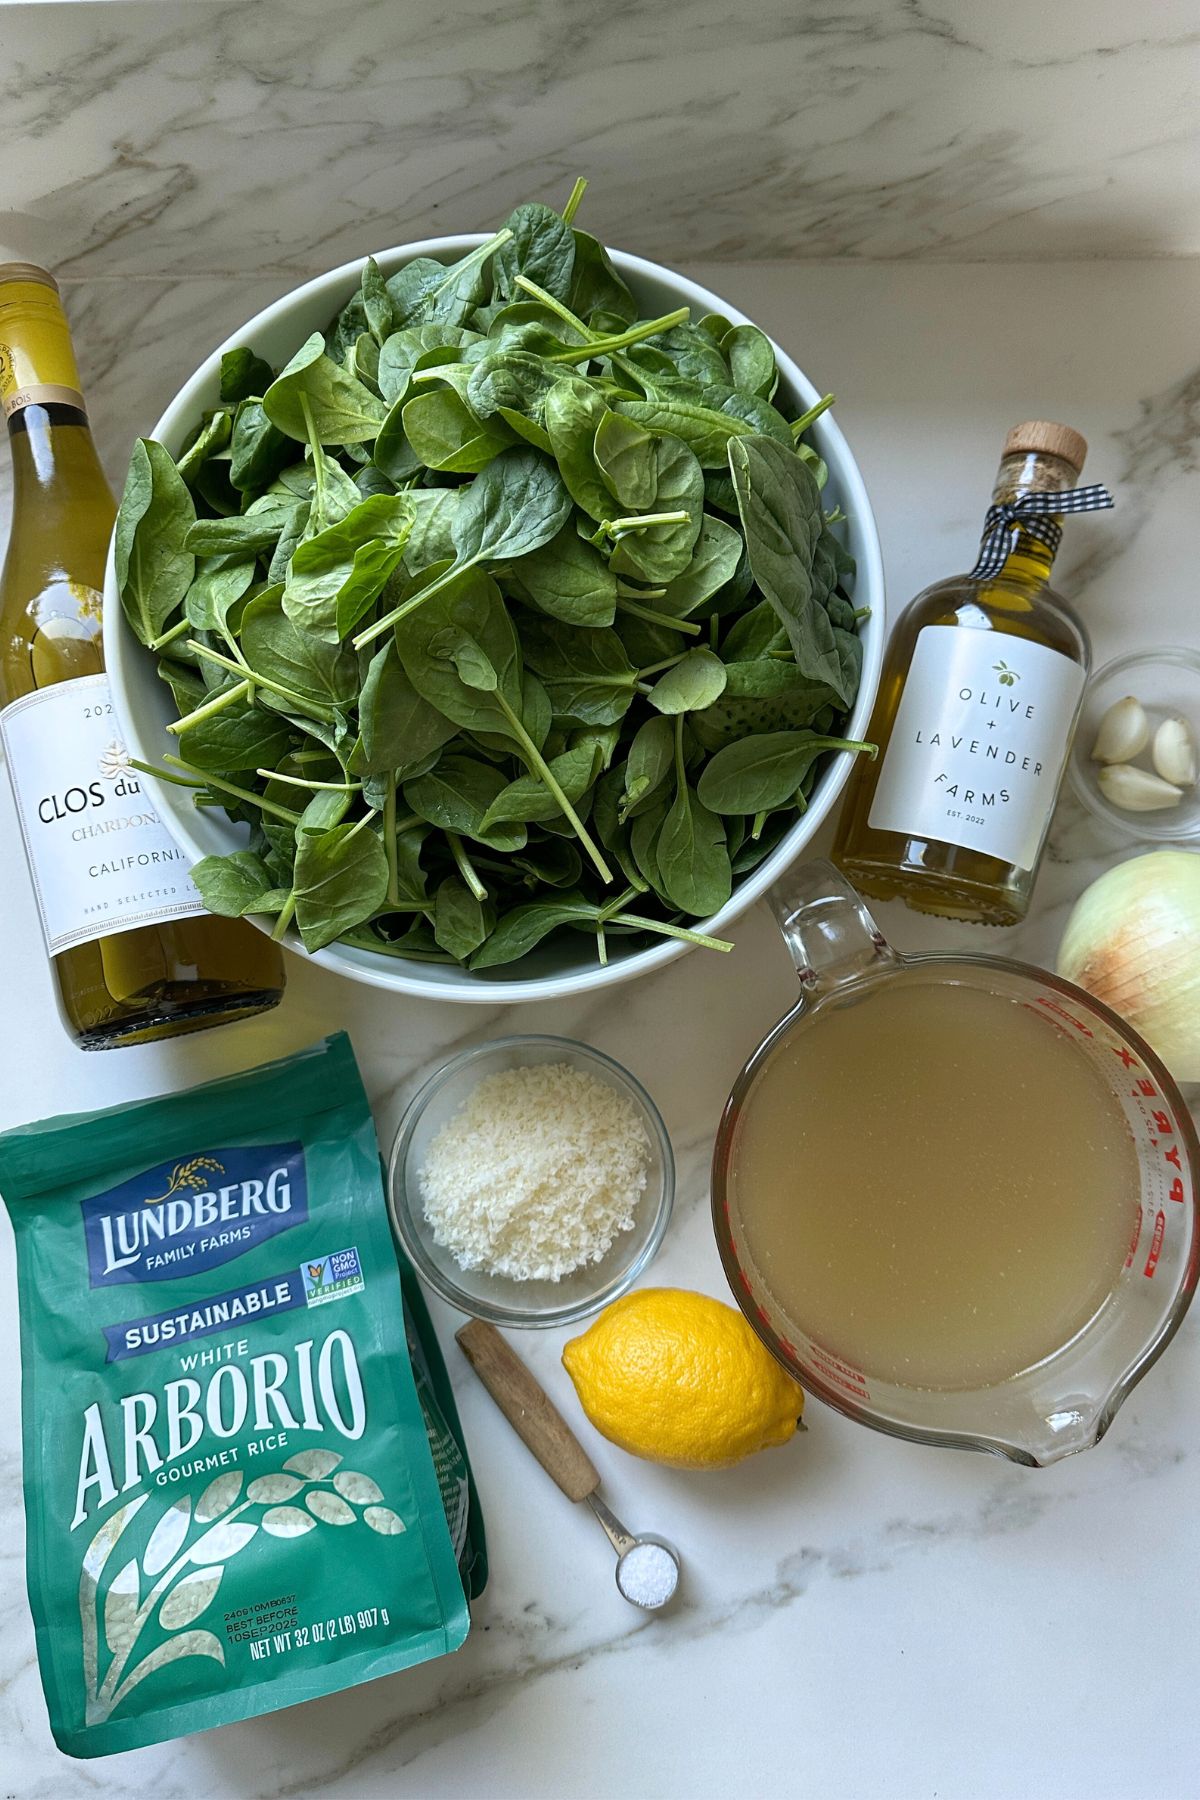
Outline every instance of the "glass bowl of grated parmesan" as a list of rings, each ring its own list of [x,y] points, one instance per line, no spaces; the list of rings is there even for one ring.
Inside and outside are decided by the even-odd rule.
[[[527,1035],[499,1039],[465,1051],[438,1068],[411,1101],[393,1145],[388,1174],[388,1201],[396,1236],[420,1275],[441,1298],[463,1312],[509,1327],[567,1326],[591,1314],[628,1289],[651,1262],[664,1236],[674,1200],[674,1158],[663,1119],[641,1084],[614,1059],[580,1042],[555,1036]]]

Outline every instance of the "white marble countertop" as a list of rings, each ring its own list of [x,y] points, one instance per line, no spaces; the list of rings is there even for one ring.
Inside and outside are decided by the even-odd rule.
[[[1194,1792],[1193,1727],[1199,1569],[1198,1324],[1191,1321],[1097,1449],[1043,1473],[883,1439],[814,1405],[807,1435],[725,1474],[689,1476],[633,1461],[589,1431],[558,1360],[563,1334],[526,1334],[520,1345],[594,1453],[612,1506],[636,1528],[662,1530],[683,1549],[687,1589],[673,1615],[646,1621],[617,1596],[604,1540],[522,1450],[453,1347],[451,1314],[438,1311],[487,1514],[493,1574],[468,1643],[456,1657],[278,1715],[86,1766],[60,1757],[50,1740],[24,1592],[13,1246],[6,1221],[0,1241],[0,1569],[0,1792],[30,1800],[152,1792],[161,1800],[317,1795],[716,1799],[738,1789],[838,1800],[1128,1800],[1181,1800]],[[763,321],[819,383],[831,386],[878,511],[894,609],[924,583],[969,562],[1004,429],[1037,413],[1078,424],[1094,445],[1087,474],[1117,490],[1118,512],[1069,524],[1060,585],[1078,596],[1100,660],[1145,641],[1196,641],[1197,396],[1196,264],[1127,262],[1049,265],[728,265],[691,271]],[[0,1126],[165,1090],[292,1050],[339,1026],[351,1032],[386,1144],[415,1078],[452,1047],[513,1029],[575,1033],[625,1061],[658,1098],[675,1142],[681,1179],[676,1214],[653,1280],[724,1293],[707,1211],[707,1161],[718,1110],[741,1061],[793,997],[791,967],[764,909],[744,920],[731,958],[693,953],[656,977],[590,1001],[493,1012],[386,999],[290,959],[286,1004],[267,1019],[168,1046],[82,1057],[59,1032],[25,879],[15,864],[8,784],[0,798],[0,839],[11,847],[1,899],[0,974],[7,1024]],[[67,290],[94,409],[113,468],[198,356],[287,281],[96,277]],[[1100,866],[1126,854],[1064,802],[1028,924],[986,936],[886,907],[880,917],[898,947],[979,943],[1049,962],[1070,902]]]

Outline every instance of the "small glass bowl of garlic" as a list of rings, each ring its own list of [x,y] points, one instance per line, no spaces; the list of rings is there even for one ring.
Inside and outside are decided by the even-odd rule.
[[[1185,647],[1162,647],[1120,656],[1096,671],[1088,684],[1071,756],[1070,773],[1072,789],[1093,815],[1127,837],[1145,841],[1178,842],[1200,837],[1200,653]]]

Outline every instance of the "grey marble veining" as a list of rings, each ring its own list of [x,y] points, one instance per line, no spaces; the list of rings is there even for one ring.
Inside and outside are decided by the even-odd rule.
[[[721,1],[463,0],[442,9],[414,0],[235,0],[108,0],[108,4],[4,7],[0,91],[5,177],[0,246],[78,275],[315,272],[360,253],[441,231],[485,228],[526,197],[562,202],[579,172],[593,178],[584,221],[607,241],[669,261],[774,257],[979,258],[1170,255],[1200,250],[1200,177],[1193,98],[1200,66],[1200,21],[1191,0],[1161,0],[1139,9],[1110,0],[1014,0],[1002,9],[984,0],[758,0],[738,8]]]
[[[807,1436],[724,1474],[687,1476],[631,1460],[580,1425],[614,1508],[636,1528],[666,1532],[682,1548],[687,1580],[676,1615],[645,1621],[617,1597],[610,1556],[592,1521],[567,1503],[517,1443],[452,1346],[453,1316],[435,1309],[488,1513],[493,1580],[458,1656],[294,1710],[97,1764],[70,1764],[50,1742],[24,1598],[15,1393],[10,1385],[0,1419],[0,1793],[50,1800],[153,1790],[160,1800],[385,1799],[472,1800],[721,1800],[734,1789],[794,1793],[806,1800],[1190,1800],[1200,1478],[1195,1415],[1200,1356],[1194,1320],[1132,1398],[1100,1448],[1041,1473],[892,1442],[812,1406]],[[971,559],[1001,437],[1008,424],[1038,411],[1067,419],[1091,438],[1088,475],[1117,489],[1117,512],[1070,522],[1060,570],[1092,630],[1098,661],[1141,642],[1196,641],[1194,549],[1200,486],[1198,267],[1185,261],[1042,267],[792,264],[689,268],[772,330],[817,381],[830,387],[879,514],[892,605]],[[267,1018],[172,1045],[82,1058],[59,1035],[25,885],[4,881],[0,984],[10,1017],[26,1022],[0,1092],[0,1125],[181,1086],[288,1052],[339,1026],[351,1031],[386,1146],[418,1077],[456,1046],[513,1029],[580,1035],[628,1064],[660,1102],[680,1161],[677,1211],[652,1279],[723,1293],[709,1221],[706,1170],[717,1113],[740,1063],[793,997],[793,973],[764,908],[741,921],[730,958],[694,953],[647,980],[575,1002],[494,1011],[387,999],[290,958],[286,1004]],[[117,479],[129,446],[208,348],[288,283],[279,273],[256,278],[77,279],[66,290],[102,447]],[[1094,873],[1130,852],[1064,800],[1028,922],[985,938],[998,951],[1050,963],[1071,902]],[[886,906],[880,922],[900,949],[981,944],[980,934]],[[519,1346],[570,1418],[581,1421],[554,1333],[528,1334]],[[11,1234],[0,1224],[0,1367],[16,1366]],[[0,792],[0,838],[13,835],[8,791]],[[1144,1693],[1154,1728],[1137,1724]]]

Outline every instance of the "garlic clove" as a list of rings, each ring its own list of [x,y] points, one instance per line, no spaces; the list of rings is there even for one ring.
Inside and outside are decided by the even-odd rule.
[[[1109,707],[1102,718],[1091,754],[1092,760],[1108,764],[1127,763],[1145,748],[1150,736],[1149,723],[1145,710],[1136,697],[1129,695],[1122,698]]]
[[[1152,749],[1152,758],[1155,770],[1164,781],[1186,788],[1194,786],[1197,778],[1197,762],[1196,743],[1191,728],[1183,718],[1172,716],[1163,720],[1155,733]]]
[[[1108,765],[1100,770],[1097,777],[1099,788],[1106,799],[1123,810],[1141,812],[1159,810],[1177,805],[1184,795],[1181,788],[1147,771],[1122,763]]]

